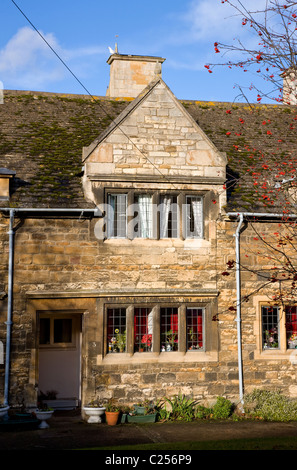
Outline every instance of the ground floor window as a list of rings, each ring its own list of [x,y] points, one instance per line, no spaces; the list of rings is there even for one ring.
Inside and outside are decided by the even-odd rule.
[[[152,350],[153,342],[153,312],[151,308],[135,308],[134,313],[134,352],[148,352]]]
[[[261,308],[262,343],[262,347],[264,350],[271,349],[293,349],[297,348],[297,306],[287,306],[283,307],[277,306],[262,305]]]
[[[279,348],[279,307],[262,306],[262,333],[263,349],[272,349]]]
[[[187,313],[186,317],[187,325],[187,349],[190,350],[200,349],[203,348],[203,308],[187,308]]]
[[[285,308],[286,318],[286,335],[287,347],[290,349],[295,349],[297,346],[297,307],[295,306],[289,306]]]
[[[107,317],[108,321],[107,326],[107,336],[108,348],[109,352],[125,352],[126,348],[126,308],[111,308],[113,309],[108,309],[108,313]]]
[[[139,306],[129,305],[119,308],[111,308],[109,306],[106,310],[107,318],[107,326],[106,330],[107,340],[107,353],[116,353],[127,352],[133,353],[192,351],[205,350],[205,307],[189,306],[185,305],[175,306],[165,305]]]
[[[161,352],[170,351],[178,351],[178,308],[174,307],[163,307],[160,312],[161,314]]]

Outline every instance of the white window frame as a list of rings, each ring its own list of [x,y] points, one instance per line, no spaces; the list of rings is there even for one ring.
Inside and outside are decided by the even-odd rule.
[[[203,227],[204,223],[203,222],[204,218],[203,209],[203,200],[201,196],[191,195],[186,195],[185,214],[186,219],[185,230],[185,239],[203,239]],[[191,205],[192,209],[189,214],[189,205],[188,201],[194,201],[199,204],[196,204],[196,218],[195,215],[195,209],[194,211]],[[195,226],[193,230],[191,230],[191,225]]]
[[[160,193],[151,191],[146,192],[140,191],[134,191],[133,203],[129,195],[129,191],[125,192],[120,192],[112,191],[107,193],[107,238],[110,239],[170,239],[204,239],[204,197],[196,194],[163,192]],[[174,222],[174,236],[165,236],[165,224],[163,223],[161,201],[166,196],[169,198],[175,196],[178,203],[172,203]],[[125,197],[125,210],[119,217],[125,217],[125,229],[119,234],[114,234],[114,215],[109,207],[112,196],[114,198],[121,197]],[[146,196],[150,199],[149,210],[151,222],[148,232],[141,234],[141,218],[139,214],[139,209],[136,204],[137,197]],[[189,200],[195,201],[197,219],[194,211],[189,212]],[[138,222],[140,232],[135,233],[135,226]],[[134,212],[138,212],[138,216],[134,217]],[[168,214],[171,212],[169,205]],[[195,227],[191,231],[191,225]],[[182,212],[182,218],[179,216]],[[158,198],[158,203],[155,202]]]
[[[291,361],[295,364],[297,363],[297,349],[289,349],[287,345],[286,330],[286,311],[285,313],[286,306],[279,305],[277,306],[266,296],[254,296],[253,302],[256,314],[254,325],[254,331],[257,346],[254,354],[255,360],[260,360],[264,359],[271,360],[280,360],[287,359]],[[278,308],[279,321],[278,326],[278,339],[279,343],[278,348],[263,348],[263,336],[262,311],[262,307],[273,306]]]
[[[110,192],[112,193],[108,193],[108,199],[107,197],[108,207],[108,211],[107,218],[108,216],[107,225],[107,230],[108,238],[116,238],[123,239],[127,238],[127,194],[125,193],[116,193]],[[120,212],[118,216],[119,217],[125,218],[124,233],[116,234],[115,236],[115,214],[113,210],[111,210],[111,198],[115,198],[115,200],[120,197],[124,197],[125,203],[125,209],[123,213]],[[121,233],[122,227],[117,231]]]

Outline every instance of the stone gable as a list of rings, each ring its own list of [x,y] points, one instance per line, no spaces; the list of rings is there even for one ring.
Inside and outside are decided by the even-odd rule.
[[[166,182],[177,180],[185,182],[194,179],[196,183],[205,184],[209,183],[222,185],[226,177],[226,156],[218,150],[185,109],[177,100],[163,81],[160,79],[150,85],[129,108],[124,110],[115,123],[89,147],[84,149],[83,156],[85,175],[84,179],[87,197],[92,199],[87,182],[109,177],[118,180],[127,180],[132,178],[136,181],[147,177]]]

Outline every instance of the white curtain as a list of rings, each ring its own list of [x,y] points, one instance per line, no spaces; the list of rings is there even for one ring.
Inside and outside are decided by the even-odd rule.
[[[172,201],[172,198],[169,196],[164,196],[161,201],[160,220],[160,237],[163,238],[168,238],[168,221],[169,213]]]
[[[126,194],[110,194],[108,198],[108,205],[109,203],[108,212],[108,236],[114,238],[126,238]]]
[[[108,195],[108,205],[109,205],[107,214],[108,216],[107,229],[108,227],[108,238],[110,238],[114,237],[114,221],[115,203],[115,199],[113,195]]]
[[[200,238],[202,238],[203,233],[202,228],[202,198],[191,197],[190,196],[189,201],[191,205],[192,211],[189,210],[187,220],[188,218],[188,224],[187,237]]]
[[[138,200],[139,226],[138,236],[142,238],[152,238],[152,197],[149,195],[138,195]]]

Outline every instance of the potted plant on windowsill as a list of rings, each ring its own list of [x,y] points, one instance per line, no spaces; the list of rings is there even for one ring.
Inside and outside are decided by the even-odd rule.
[[[101,423],[102,421],[102,416],[103,416],[106,409],[105,407],[96,401],[92,400],[89,404],[83,407],[83,410],[89,417],[87,421],[89,423]]]
[[[174,333],[172,329],[166,332],[165,333],[165,346],[162,347],[162,351],[170,351],[175,350],[175,346],[177,345],[177,334],[175,331]]]
[[[289,348],[291,349],[295,349],[297,346],[297,334],[295,333],[293,333],[290,337],[288,342],[289,344]]]
[[[105,415],[107,424],[110,425],[116,425],[118,421],[120,412],[120,408],[117,405],[113,404],[113,400],[110,400],[106,406]]]
[[[146,334],[142,336],[141,341],[139,352],[146,352],[151,351],[152,345],[152,334]]]
[[[265,340],[264,349],[267,349],[278,348],[278,336],[277,329],[275,328],[270,329],[272,330],[266,330],[265,333]]]
[[[109,352],[125,352],[126,346],[126,331],[125,331],[122,333],[121,334],[119,329],[115,329],[115,336],[114,336],[110,339],[109,346]]]

